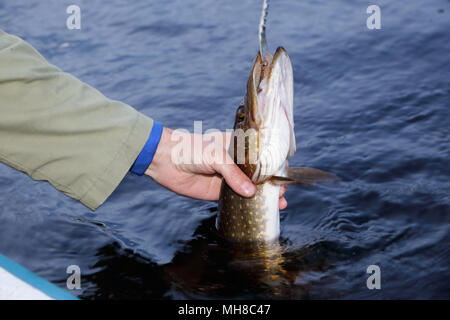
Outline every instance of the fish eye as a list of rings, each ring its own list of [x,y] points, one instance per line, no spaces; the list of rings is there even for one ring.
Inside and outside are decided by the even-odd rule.
[[[244,105],[240,105],[237,110],[236,116],[237,122],[243,122],[245,120],[246,116],[244,110],[245,112],[245,107]]]

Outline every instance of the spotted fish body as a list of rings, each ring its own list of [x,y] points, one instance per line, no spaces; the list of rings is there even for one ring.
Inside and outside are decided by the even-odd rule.
[[[280,231],[278,203],[279,186],[274,186],[269,183],[265,183],[257,185],[255,195],[251,198],[244,198],[235,193],[226,183],[222,183],[221,198],[219,205],[220,212],[218,216],[216,224],[217,228],[222,235],[224,237],[235,242],[251,242],[256,241],[269,242],[277,239]]]
[[[286,159],[295,153],[295,138],[293,130],[293,84],[292,67],[286,51],[281,47],[276,50],[273,59],[268,53],[264,60],[258,52],[247,85],[247,93],[244,99],[244,103],[238,107],[234,128],[233,142],[229,151],[240,168],[256,184],[256,194],[248,199],[236,194],[224,181],[221,188],[221,195],[219,201],[219,212],[216,222],[216,226],[220,234],[225,238],[233,242],[247,243],[258,242],[270,242],[278,239],[280,233],[279,198],[280,185],[270,179],[274,176],[282,176],[286,174]],[[239,146],[237,132],[247,132],[250,128],[252,133],[245,140],[245,155],[240,162],[238,152]]]

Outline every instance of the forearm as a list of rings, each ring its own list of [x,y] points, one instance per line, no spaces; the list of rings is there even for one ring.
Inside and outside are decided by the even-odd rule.
[[[126,104],[108,99],[96,90],[47,62],[36,50],[20,39],[6,34],[0,31],[0,161],[26,173],[36,180],[47,180],[59,190],[72,197],[94,210],[105,201],[127,173],[148,139],[153,123],[151,119],[141,114]]]

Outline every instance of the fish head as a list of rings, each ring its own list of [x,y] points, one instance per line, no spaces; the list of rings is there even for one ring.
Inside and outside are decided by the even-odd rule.
[[[254,183],[263,183],[272,176],[281,172],[286,164],[286,159],[292,156],[296,151],[293,116],[293,75],[292,66],[285,48],[279,47],[273,57],[269,54],[263,59],[259,51],[254,62],[247,84],[247,91],[242,104],[238,107],[235,120],[234,133],[235,140],[234,145],[234,160],[243,171],[251,178]],[[239,157],[239,140],[244,141],[245,151],[244,156]],[[239,137],[244,134],[244,138]]]

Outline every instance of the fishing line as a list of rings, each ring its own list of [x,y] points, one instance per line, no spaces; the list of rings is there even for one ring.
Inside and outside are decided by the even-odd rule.
[[[265,60],[267,51],[268,51],[266,37],[266,23],[268,11],[269,3],[268,5],[269,0],[264,0],[263,4],[262,13],[259,26],[259,37],[260,53],[263,60]]]

